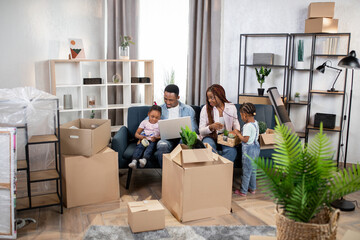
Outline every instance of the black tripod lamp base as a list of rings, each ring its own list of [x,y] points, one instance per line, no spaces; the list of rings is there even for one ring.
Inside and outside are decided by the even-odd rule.
[[[331,206],[337,209],[340,209],[342,211],[353,211],[355,210],[355,206],[352,202],[348,201],[343,198],[336,200],[331,203]]]

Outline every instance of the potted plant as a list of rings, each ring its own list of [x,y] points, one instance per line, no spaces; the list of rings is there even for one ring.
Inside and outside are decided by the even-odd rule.
[[[262,85],[265,81],[265,77],[266,77],[270,74],[271,70],[271,69],[264,68],[262,65],[259,71],[257,68],[255,68],[256,72],[257,79],[260,84],[260,88],[258,88],[258,94],[259,96],[263,96],[264,94],[264,88],[263,90]]]
[[[261,134],[265,133],[267,128],[267,124],[266,123],[262,121],[258,121],[259,130],[259,134]]]
[[[188,145],[186,146],[190,149],[205,148],[206,148],[202,141],[197,138],[197,135],[195,131],[189,130],[191,129],[187,126],[186,125],[185,130],[182,126],[181,129],[182,130],[180,133],[181,139],[183,144]]]
[[[328,137],[323,132],[323,127],[321,123],[319,132],[308,145],[303,145],[298,136],[294,133],[285,125],[280,125],[276,117],[277,126],[275,128],[276,138],[275,152],[272,156],[273,162],[260,158],[254,159],[258,172],[259,185],[263,187],[265,193],[271,196],[275,202],[282,210],[277,212],[276,216],[277,232],[277,239],[336,239],[336,233],[339,210],[334,211],[330,207],[330,203],[344,195],[360,190],[360,165],[354,166],[348,170],[337,170],[336,163],[332,160],[333,152]],[[315,232],[321,236],[314,236]]]
[[[297,92],[295,94],[294,102],[299,103],[300,101],[300,94],[301,93]]]
[[[129,45],[131,44],[135,44],[132,40],[131,36],[120,36],[120,40],[119,55],[119,59],[129,59]]]

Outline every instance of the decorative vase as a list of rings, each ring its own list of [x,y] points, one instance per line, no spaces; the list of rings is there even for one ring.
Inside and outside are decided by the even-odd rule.
[[[120,46],[119,49],[119,59],[129,59],[129,46],[124,47]]]
[[[70,94],[65,94],[64,97],[64,101],[63,99],[64,105],[64,109],[71,109],[73,108],[72,101],[72,95]]]
[[[295,103],[299,103],[300,101],[300,97],[295,97],[294,100]]]
[[[304,69],[304,40],[299,40],[298,42],[297,61],[296,68],[299,69]]]
[[[339,210],[332,211],[326,207],[317,214],[309,223],[297,222],[286,217],[281,212],[277,211],[276,216],[277,238],[278,240],[293,239],[315,239],[332,240],[336,240],[336,235],[340,212]]]
[[[264,90],[266,89],[262,88],[258,88],[258,94],[259,96],[263,96],[264,94]]]

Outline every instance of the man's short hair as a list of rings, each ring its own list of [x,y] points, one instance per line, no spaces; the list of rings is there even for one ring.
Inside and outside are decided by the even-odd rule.
[[[173,84],[168,84],[170,85],[167,85],[164,91],[171,93],[174,93],[177,97],[179,94],[179,89],[177,85]]]

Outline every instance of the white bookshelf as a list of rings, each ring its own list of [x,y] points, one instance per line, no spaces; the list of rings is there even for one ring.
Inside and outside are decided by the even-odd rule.
[[[127,125],[127,111],[130,106],[152,105],[153,101],[154,77],[154,60],[135,60],[95,59],[80,59],[78,60],[49,60],[50,70],[50,85],[51,93],[60,98],[60,124],[62,124],[80,118],[89,118],[93,110],[95,113],[95,118],[109,119],[109,111],[118,110],[122,110],[122,118],[123,125]],[[111,76],[107,76],[107,72],[108,64],[115,62],[121,65],[122,71],[121,79],[119,83],[114,83]],[[140,102],[132,102],[132,86],[140,86],[141,90],[141,97]],[[109,102],[109,91],[113,90],[118,87],[120,95],[115,97],[120,99],[122,103],[117,103]],[[71,94],[72,98],[72,109],[63,109],[64,94]],[[131,77],[150,77],[150,83],[131,83]],[[101,84],[83,84],[83,78],[101,78]],[[95,106],[88,108],[87,99],[88,96],[95,97]],[[135,76],[131,75],[131,68],[136,68],[139,75]],[[111,126],[112,131],[116,132],[122,125]]]

